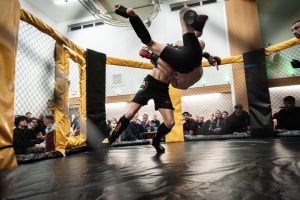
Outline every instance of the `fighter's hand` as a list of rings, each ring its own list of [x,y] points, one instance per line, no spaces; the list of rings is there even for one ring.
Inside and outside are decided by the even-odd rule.
[[[208,59],[209,64],[214,66],[218,69],[216,70],[219,70],[219,67],[218,67],[221,63],[221,58],[217,56],[210,56]]]

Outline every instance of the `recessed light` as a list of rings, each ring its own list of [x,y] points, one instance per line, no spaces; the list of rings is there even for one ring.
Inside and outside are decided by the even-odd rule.
[[[64,5],[75,1],[73,0],[54,0],[54,4],[59,5]]]

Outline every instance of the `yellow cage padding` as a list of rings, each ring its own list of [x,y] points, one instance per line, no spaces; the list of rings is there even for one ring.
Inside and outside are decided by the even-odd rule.
[[[66,147],[68,142],[67,137],[68,132],[69,134],[71,124],[69,119],[68,112],[68,97],[70,81],[68,80],[69,72],[69,59],[68,61],[69,56],[64,50],[63,44],[57,42],[55,45],[55,64],[56,62],[55,71],[55,77],[54,100],[55,103],[54,108],[54,114],[56,127],[55,130],[55,150],[61,152],[64,156]]]
[[[14,97],[15,65],[17,45],[18,33],[19,29],[20,7],[20,3],[16,0],[11,0],[9,1],[0,1],[0,67],[0,170],[14,167],[18,166],[16,160],[12,146],[13,142],[13,130],[14,108]]]

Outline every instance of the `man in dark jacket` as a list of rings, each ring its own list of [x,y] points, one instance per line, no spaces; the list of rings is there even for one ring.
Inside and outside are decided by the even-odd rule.
[[[224,126],[221,130],[221,134],[231,134],[235,132],[244,132],[250,130],[250,124],[249,115],[245,110],[244,112],[242,104],[236,104],[234,112],[228,117]]]
[[[292,96],[288,96],[283,99],[284,107],[276,114],[274,118],[277,119],[277,124],[276,129],[298,130],[300,130],[300,107],[296,107],[295,104],[295,98]]]

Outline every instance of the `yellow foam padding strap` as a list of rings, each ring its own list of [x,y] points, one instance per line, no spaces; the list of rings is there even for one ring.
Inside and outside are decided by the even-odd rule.
[[[107,60],[107,64],[114,65],[129,67],[147,69],[151,69],[154,67],[149,63],[142,62],[131,60],[122,59],[118,58],[108,57]],[[266,55],[269,55],[275,52],[277,52],[291,47],[300,44],[300,39],[294,38],[289,40],[288,40],[272,46],[266,48]],[[236,63],[240,63],[243,62],[243,56],[241,55],[238,55],[234,56],[222,58],[221,59],[221,65]],[[202,62],[202,67],[209,67],[211,66],[205,58]]]
[[[266,56],[267,55],[269,55],[276,52],[289,48],[296,45],[300,44],[300,39],[294,38],[277,44],[269,47],[265,49]]]
[[[34,16],[30,13],[22,9],[21,10],[21,20],[22,20],[30,24],[35,27],[42,32],[50,36],[58,42],[62,43],[73,50],[78,54],[84,57],[85,52],[86,51],[71,41],[66,38],[51,27],[38,18]]]
[[[106,64],[110,65],[114,65],[121,66],[137,68],[146,69],[152,69],[153,67],[151,63],[137,61],[125,59],[111,57],[107,57]]]
[[[20,3],[16,0],[10,0],[8,1],[0,1],[0,68],[0,149],[13,144],[13,131],[14,109],[14,92],[15,70],[16,54],[18,35],[19,28],[20,8]],[[13,149],[12,147],[0,150],[0,170],[10,168],[17,166]]]
[[[183,127],[182,122],[181,99],[182,91],[171,86],[170,86],[169,90],[169,94],[172,102],[172,104],[175,110],[174,109],[174,114],[175,124],[171,131],[167,136],[166,134],[166,142],[180,142],[184,141]]]
[[[65,50],[62,43],[55,43],[55,64],[56,62],[55,71],[55,77],[54,100],[55,104],[54,106],[54,110],[56,129],[55,134],[56,132],[55,141],[55,150],[60,152],[64,155],[68,143],[67,136],[69,133],[71,125],[70,120],[68,114],[68,96],[70,81],[68,80],[69,72],[69,60],[70,56],[69,52]]]

